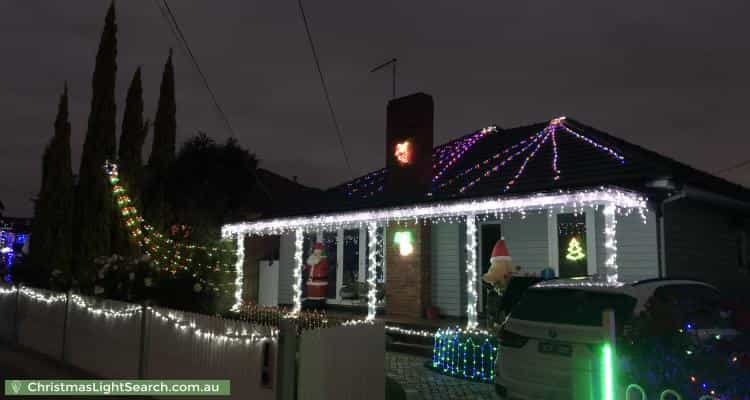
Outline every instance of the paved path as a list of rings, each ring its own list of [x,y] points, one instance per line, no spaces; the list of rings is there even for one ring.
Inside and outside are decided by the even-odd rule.
[[[387,352],[386,357],[387,374],[401,385],[406,393],[406,400],[461,400],[465,399],[492,400],[500,399],[495,393],[493,385],[489,384],[473,382],[446,376],[427,369],[424,365],[426,358],[392,352]]]

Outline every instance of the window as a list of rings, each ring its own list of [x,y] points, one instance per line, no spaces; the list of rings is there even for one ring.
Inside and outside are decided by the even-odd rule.
[[[586,220],[585,214],[557,214],[558,257],[559,276],[563,278],[570,277],[583,276],[587,275],[587,266],[588,262],[587,258]]]
[[[333,231],[322,232],[322,239],[324,247],[324,251],[327,257],[328,267],[328,283],[326,295],[326,299],[336,299],[337,288],[338,258],[338,232]]]
[[[308,233],[304,234],[303,251],[303,262],[307,263],[315,243],[322,242],[328,265],[326,295],[327,302],[331,304],[360,305],[367,303],[367,284],[369,260],[368,256],[367,229],[342,229],[335,231],[327,231],[316,233]],[[378,298],[380,302],[384,297],[385,269],[383,251],[383,240],[384,228],[380,227],[378,231],[376,260],[379,266],[376,270],[376,283],[378,287]],[[307,298],[307,284],[302,284],[302,297]],[[309,274],[306,270],[303,274],[303,282],[307,282]]]
[[[561,289],[540,288],[527,290],[511,312],[511,316],[517,319],[549,323],[570,324],[590,326],[602,326],[602,314],[605,309],[614,309],[617,326],[621,326],[631,319],[636,302],[635,298],[622,294],[600,292],[572,289]]]

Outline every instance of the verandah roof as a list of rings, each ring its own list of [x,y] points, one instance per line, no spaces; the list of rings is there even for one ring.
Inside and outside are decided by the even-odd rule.
[[[603,187],[599,189],[551,193],[540,193],[523,196],[514,196],[478,199],[458,200],[413,206],[321,214],[316,215],[280,218],[245,222],[224,225],[222,229],[222,237],[228,237],[240,234],[253,235],[276,234],[299,230],[317,230],[336,229],[342,226],[363,226],[370,222],[383,223],[394,221],[402,221],[426,219],[442,219],[461,218],[471,215],[496,214],[560,208],[579,210],[587,206],[602,206],[611,205],[624,210],[635,210],[642,213],[648,208],[646,198],[635,192],[609,187]]]

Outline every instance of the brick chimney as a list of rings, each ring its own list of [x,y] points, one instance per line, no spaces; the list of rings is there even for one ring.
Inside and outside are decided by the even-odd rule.
[[[411,95],[391,100],[387,105],[386,148],[386,166],[388,170],[384,189],[389,197],[397,196],[401,198],[415,199],[420,198],[430,191],[432,174],[433,126],[434,105],[432,97],[424,93],[416,93]]]
[[[386,155],[386,166],[388,170],[384,188],[386,196],[406,202],[425,198],[426,193],[430,191],[432,178],[433,124],[434,105],[432,97],[422,92],[389,101],[387,109]],[[399,224],[392,222],[386,227],[385,254],[388,271],[386,282],[386,314],[416,318],[423,317],[426,309],[431,306],[431,253],[430,248],[431,228],[429,224],[413,223]],[[403,253],[395,241],[395,235],[408,235],[414,248],[408,254]]]

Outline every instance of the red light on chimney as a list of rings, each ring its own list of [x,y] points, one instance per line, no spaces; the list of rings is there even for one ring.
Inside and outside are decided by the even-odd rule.
[[[408,140],[398,143],[396,143],[394,155],[399,163],[403,165],[409,164],[411,162],[412,154],[410,143]]]

